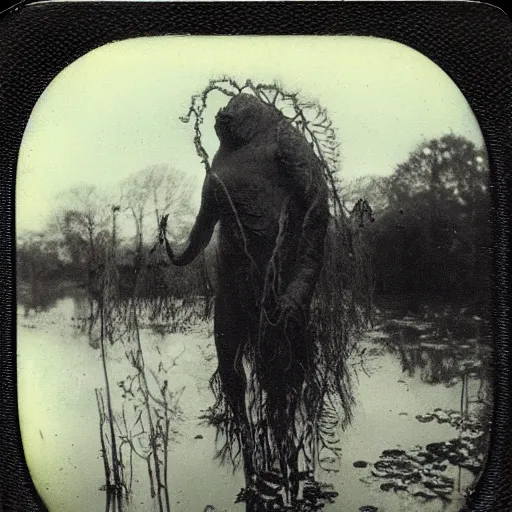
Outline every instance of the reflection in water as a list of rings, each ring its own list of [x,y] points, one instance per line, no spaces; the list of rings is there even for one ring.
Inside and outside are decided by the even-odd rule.
[[[458,381],[461,374],[461,369],[453,348],[447,346],[399,345],[393,348],[399,355],[402,365],[402,370],[412,377],[418,372],[422,381],[429,384],[437,384],[442,383],[446,385],[452,385]]]
[[[47,282],[41,281],[35,281],[31,283],[25,282],[17,284],[17,299],[18,307],[23,309],[23,318],[28,320],[32,318],[41,320],[43,314],[49,314],[53,311],[62,310],[71,327],[78,333],[87,334],[90,346],[95,349],[100,348],[98,336],[93,332],[99,318],[99,309],[96,302],[88,297],[85,289],[77,287],[68,283],[51,281]]]
[[[17,304],[23,307],[24,317],[28,317],[32,311],[35,313],[47,312],[56,306],[58,300],[67,296],[69,292],[69,288],[62,284],[56,284],[53,280],[46,281],[34,279],[28,282],[18,283],[17,288]]]
[[[419,377],[422,382],[430,386],[442,385],[447,388],[455,387],[460,393],[460,409],[454,410],[435,409],[415,417],[421,423],[428,423],[434,420],[441,424],[448,423],[457,430],[458,435],[450,440],[417,447],[421,456],[427,456],[425,460],[417,460],[409,453],[401,452],[399,457],[388,457],[385,450],[374,467],[387,464],[385,472],[372,470],[373,475],[389,479],[380,486],[384,490],[406,490],[416,496],[432,499],[437,497],[445,500],[451,495],[456,479],[447,479],[440,471],[432,472],[432,464],[458,466],[457,491],[461,491],[462,469],[470,470],[476,477],[480,474],[487,454],[492,402],[489,373],[491,349],[485,336],[481,318],[477,317],[465,318],[455,316],[447,320],[444,316],[428,323],[411,317],[384,322],[375,338],[388,352],[398,357],[402,371],[409,378]],[[400,474],[403,465],[409,467],[409,473],[405,472],[406,477]],[[426,463],[428,468],[426,474],[424,468]],[[435,479],[430,478],[430,472]]]
[[[24,319],[28,319],[34,315],[39,318],[41,314],[49,313],[53,310],[62,309],[64,303],[72,327],[79,333],[86,334],[91,348],[100,349],[100,309],[98,301],[90,297],[86,292],[85,288],[81,288],[65,283],[46,282],[39,282],[18,284],[17,289],[17,297],[18,307],[22,307]],[[175,299],[168,297],[161,297],[155,300],[139,300],[139,309],[142,325],[161,335],[168,333],[189,332],[194,330],[194,326],[204,321],[208,315],[204,297],[194,297],[190,299]],[[119,301],[115,314],[118,318],[114,321],[119,321],[126,315],[131,303],[128,299]]]
[[[93,329],[99,320],[99,308],[97,303],[91,299],[84,293],[77,293],[73,299],[73,315],[71,319],[73,323],[73,327],[83,334],[87,333],[89,344],[93,349],[100,349],[100,338],[95,333]]]
[[[461,412],[468,414],[470,406],[474,406],[484,415],[490,415],[492,403],[492,391],[490,387],[491,349],[482,319],[478,317],[463,318],[459,315],[451,315],[448,320],[445,316],[428,323],[410,317],[400,320],[389,321],[382,326],[382,345],[391,353],[398,356],[404,373],[411,379],[418,375],[422,382],[431,385],[441,384],[447,387],[456,387],[461,393]],[[471,386],[472,392],[470,397],[470,381],[477,385]]]
[[[463,338],[464,332],[450,332],[451,336],[440,338],[440,328],[436,323],[423,323],[408,316],[407,320],[394,320],[386,323],[381,327],[383,335],[382,339],[383,345],[392,353],[397,354],[401,362],[403,371],[410,377],[414,377],[418,373],[422,381],[428,384],[443,384],[447,386],[453,386],[466,377],[475,377],[482,381],[487,379],[486,371],[490,362],[491,350],[484,338]],[[467,328],[470,322],[475,324],[472,334],[479,333],[481,320],[477,317],[460,324]]]

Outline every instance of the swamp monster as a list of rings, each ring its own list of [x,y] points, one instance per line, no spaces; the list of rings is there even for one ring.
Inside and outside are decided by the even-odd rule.
[[[302,133],[274,107],[249,94],[239,93],[217,114],[215,128],[220,144],[203,184],[201,206],[186,247],[179,255],[174,252],[165,234],[166,217],[161,224],[160,240],[174,265],[188,265],[207,247],[218,222],[214,332],[219,367],[211,383],[223,413],[213,420],[227,438],[226,447],[233,457],[233,440],[242,452],[247,489],[259,488],[260,476],[273,474],[283,484],[285,505],[297,500],[299,492],[299,452],[305,446],[297,425],[309,415],[303,401],[306,377],[314,373],[313,336],[309,328],[311,304],[323,264],[329,218],[328,188],[322,170],[322,164]]]

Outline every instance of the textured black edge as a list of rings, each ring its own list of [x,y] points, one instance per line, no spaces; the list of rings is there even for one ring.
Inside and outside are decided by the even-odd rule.
[[[230,35],[352,35],[382,37],[406,44],[427,56],[448,73],[468,100],[480,124],[490,157],[493,201],[494,261],[493,334],[495,345],[495,410],[488,461],[468,510],[496,512],[512,510],[512,479],[511,362],[508,307],[510,296],[508,240],[510,235],[510,202],[507,194],[511,180],[509,167],[512,161],[512,27],[506,14],[489,3],[443,2],[350,2],[264,3],[260,2],[166,3],[43,3],[14,8],[0,18],[0,168],[3,173],[0,194],[2,217],[0,224],[1,255],[0,278],[1,343],[0,430],[0,510],[31,512],[45,509],[34,488],[24,460],[18,424],[16,386],[16,325],[14,291],[15,259],[14,224],[14,190],[16,165],[22,135],[32,109],[40,95],[49,83],[64,67],[92,49],[113,41],[136,37],[173,34]]]

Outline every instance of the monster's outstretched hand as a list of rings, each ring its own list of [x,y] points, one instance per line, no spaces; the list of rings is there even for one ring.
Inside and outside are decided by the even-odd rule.
[[[162,216],[159,223],[158,230],[158,236],[157,241],[151,249],[149,254],[153,254],[153,253],[156,249],[158,245],[162,246],[165,242],[169,243],[167,241],[166,234],[167,228],[168,214]]]
[[[160,221],[158,231],[158,240],[159,244],[163,244],[166,239],[166,235],[168,218],[169,214],[164,214],[166,215],[163,215]]]

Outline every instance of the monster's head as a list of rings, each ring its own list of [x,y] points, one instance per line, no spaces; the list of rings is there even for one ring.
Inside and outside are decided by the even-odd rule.
[[[218,137],[221,142],[230,146],[239,147],[249,142],[257,135],[266,131],[279,120],[279,111],[251,94],[241,93],[230,99],[226,107],[220,109],[216,116],[215,129]]]

